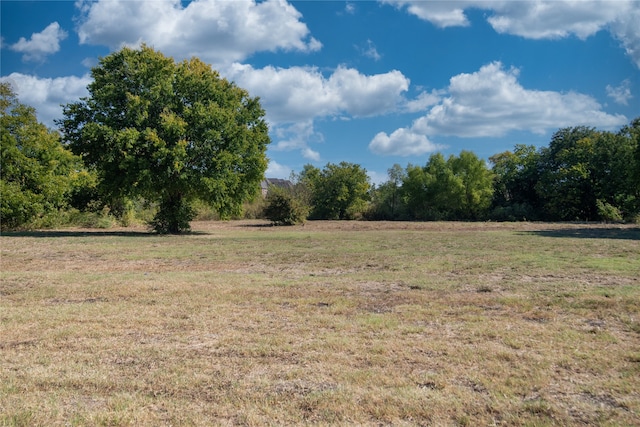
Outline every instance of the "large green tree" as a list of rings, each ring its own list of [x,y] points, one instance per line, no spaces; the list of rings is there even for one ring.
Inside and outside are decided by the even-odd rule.
[[[20,103],[12,89],[8,83],[0,83],[0,169],[1,173],[0,186],[0,222],[2,229],[13,229],[27,226],[34,220],[47,214],[55,214],[58,210],[67,206],[69,196],[88,175],[83,170],[81,159],[63,147],[58,133],[49,129],[37,121],[35,109]]]
[[[269,142],[268,130],[258,98],[252,98],[245,90],[222,78],[210,66],[195,58],[178,62],[143,44],[139,49],[124,48],[103,58],[92,71],[93,82],[88,86],[89,96],[64,107],[64,119],[59,122],[65,140],[76,154],[82,155],[86,164],[98,171],[103,198],[114,199],[130,196],[140,196],[158,202],[159,210],[152,224],[159,233],[178,233],[189,229],[189,222],[193,217],[192,201],[199,199],[209,204],[224,218],[239,213],[244,201],[254,196],[267,167],[266,148]]]
[[[623,161],[625,168],[628,172],[627,179],[627,199],[626,207],[628,210],[627,214],[629,218],[636,220],[640,220],[640,116],[631,121],[629,125],[623,127],[617,135],[624,140],[624,145],[631,154],[626,156]],[[627,153],[626,149],[624,152]]]
[[[595,190],[592,163],[594,155],[596,141],[599,137],[599,132],[592,128],[584,126],[560,129],[552,136],[549,146],[541,149],[540,166],[540,179],[536,188],[543,204],[546,219],[553,220],[591,220],[597,217],[596,201],[597,197]]]
[[[321,170],[309,165],[305,166],[301,179],[310,189],[312,196],[312,211],[310,217],[314,219],[356,219],[363,215],[366,210],[370,194],[371,186],[366,170],[357,164],[345,162],[337,164],[329,163]]]
[[[458,215],[462,218],[476,220],[484,217],[491,203],[493,192],[493,183],[494,175],[488,168],[485,162],[472,152],[463,150],[458,157],[451,156],[448,163],[454,175],[459,178],[462,184],[462,194],[458,211]]]
[[[497,219],[504,220],[537,220],[540,215],[540,201],[536,188],[539,178],[539,162],[540,156],[535,146],[519,144],[515,146],[514,151],[508,151],[491,156],[489,160],[493,165],[492,170],[495,174],[493,204],[494,208],[492,215]]]
[[[484,162],[473,153],[468,151],[462,151],[459,156],[452,155],[447,159],[440,153],[433,154],[424,167],[408,166],[402,189],[403,198],[412,217],[421,220],[457,220],[461,219],[472,220],[483,218],[490,204],[493,191],[493,175]]]

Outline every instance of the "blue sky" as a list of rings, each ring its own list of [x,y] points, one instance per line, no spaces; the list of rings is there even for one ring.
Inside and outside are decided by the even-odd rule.
[[[561,127],[583,125],[615,131],[640,114],[640,1],[560,1],[501,1],[497,0],[435,1],[390,0],[374,1],[241,1],[237,0],[69,1],[1,1],[1,79],[11,81],[22,102],[36,107],[40,121],[53,128],[53,120],[61,115],[60,105],[85,96],[91,68],[102,57],[124,45],[137,46],[143,41],[177,60],[196,55],[261,100],[270,126],[269,177],[287,177],[309,163],[321,168],[328,162],[348,161],[363,165],[375,183],[386,181],[386,171],[395,163],[424,165],[432,153],[456,154],[469,149],[484,158],[512,148],[516,144],[548,145],[551,134]]]

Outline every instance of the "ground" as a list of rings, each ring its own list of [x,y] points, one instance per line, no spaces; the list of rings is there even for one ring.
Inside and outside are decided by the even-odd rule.
[[[0,425],[640,425],[640,230],[637,226],[610,224],[350,222],[307,222],[304,226],[274,227],[263,221],[193,222],[193,233],[180,236],[157,236],[142,228],[72,229],[3,234],[0,238]]]

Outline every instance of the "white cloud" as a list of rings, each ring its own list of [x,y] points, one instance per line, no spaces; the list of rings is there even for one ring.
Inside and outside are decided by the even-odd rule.
[[[601,105],[590,96],[573,92],[563,93],[548,91],[530,90],[522,87],[518,81],[518,70],[513,68],[505,70],[499,61],[484,66],[477,72],[469,74],[460,74],[451,78],[447,91],[448,95],[430,109],[426,115],[415,120],[410,127],[398,129],[390,135],[381,132],[370,142],[370,150],[379,154],[411,155],[429,149],[429,139],[439,135],[463,137],[501,137],[512,131],[527,131],[535,133],[544,133],[550,130],[568,126],[584,125],[611,128],[619,126],[629,121],[622,115],[611,115],[603,111]]]
[[[178,0],[137,1],[119,0],[104,0],[96,2],[82,2],[78,4],[81,14],[78,32],[81,43],[105,45],[113,49],[119,48],[123,45],[138,46],[142,41],[177,58],[196,56],[207,62],[218,65],[242,60],[259,51],[293,50],[307,52],[319,50],[322,44],[311,36],[307,27],[301,20],[302,16],[293,6],[282,0],[253,1],[195,0],[185,6]]]
[[[278,68],[270,66],[255,70],[251,65],[235,63],[221,73],[249,91],[252,95],[260,97],[270,122],[275,123],[289,123],[331,116],[347,115],[353,117],[366,117],[380,115],[396,110],[403,101],[403,93],[408,90],[409,80],[401,72],[394,70],[384,74],[364,75],[357,70],[340,66],[327,78],[315,67],[304,67]]]
[[[630,87],[630,81],[626,78],[620,85],[616,87],[612,87],[611,85],[606,85],[606,91],[607,95],[611,98],[617,103],[623,105],[628,105],[628,101],[633,98]]]
[[[427,115],[417,120],[414,126],[428,134],[452,135],[466,137],[504,136],[508,131],[519,130],[543,133],[551,129],[582,124],[603,127],[613,127],[624,123],[628,120],[622,115],[613,116],[604,112],[596,100],[589,96],[573,92],[563,93],[550,91],[528,90],[521,86],[517,80],[519,70],[512,68],[506,71],[500,62],[494,62],[480,68],[477,72],[469,74],[460,74],[451,78],[447,97],[440,103],[432,108]]]
[[[367,42],[366,47],[360,49],[362,53],[364,56],[373,59],[374,61],[378,61],[383,58],[382,57],[377,50],[376,46],[375,45],[371,40],[367,40]]]
[[[247,90],[254,96],[259,96],[267,114],[267,119],[271,125],[276,150],[300,150],[303,157],[317,162],[321,158],[318,152],[310,148],[310,143],[322,142],[322,135],[314,130],[314,120],[330,117],[367,117],[379,115],[398,110],[404,101],[403,94],[409,88],[409,79],[397,70],[375,75],[363,75],[357,70],[340,66],[326,78],[317,68],[307,67],[276,68],[271,65],[257,70],[250,65],[236,63],[221,72],[228,78]]]
[[[287,179],[291,174],[292,170],[289,166],[282,165],[272,160],[269,160],[268,168],[265,173],[265,176],[271,178],[278,178]]]
[[[220,72],[225,76],[247,90],[254,96],[259,96],[266,111],[269,121],[273,123],[305,121],[315,117],[329,116],[335,112],[340,101],[339,95],[328,88],[327,81],[316,68],[306,67],[279,68],[268,66],[261,69],[254,69],[251,65],[237,64]]]
[[[323,136],[315,131],[312,119],[289,124],[283,124],[271,127],[272,133],[276,137],[275,145],[270,148],[276,151],[289,151],[298,150],[304,158],[314,161],[320,161],[320,154],[316,151],[310,148],[309,143],[323,142]]]
[[[61,104],[66,104],[72,102],[78,101],[80,97],[88,96],[87,85],[93,80],[87,75],[80,77],[72,76],[56,78],[40,78],[35,76],[18,73],[13,73],[7,76],[0,77],[0,81],[5,82],[9,82],[18,96],[21,103],[32,106],[36,109],[38,120],[51,128],[55,127],[54,120],[62,118],[62,111]]]
[[[606,0],[572,1],[554,1],[499,2],[495,4],[493,9],[494,15],[489,17],[488,21],[497,32],[516,35],[532,39],[547,39],[562,38],[573,35],[581,39],[585,39],[601,30],[618,17],[627,12],[630,4],[624,1],[613,2]]]
[[[32,34],[28,41],[23,36],[14,44],[9,47],[12,50],[23,53],[23,61],[42,61],[48,55],[58,52],[60,49],[60,41],[64,40],[67,36],[67,32],[64,31],[57,22],[53,22],[46,27],[42,32]]]
[[[383,132],[378,133],[369,144],[369,149],[376,154],[387,156],[393,155],[396,156],[413,156],[433,152],[445,147],[432,143],[426,135],[418,133],[411,129],[401,128],[394,131],[390,136]]]
[[[410,81],[399,71],[395,70],[382,74],[367,76],[354,69],[339,67],[328,79],[328,86],[330,90],[339,93],[340,101],[339,108],[350,115],[359,117],[380,115],[396,109],[399,104],[403,99],[402,94],[408,90]]]
[[[435,1],[413,0],[380,0],[384,3],[392,4],[399,8],[407,7],[408,12],[423,20],[428,21],[439,27],[444,28],[454,26],[468,26],[469,22],[464,12],[464,10],[474,3],[471,1]]]
[[[636,7],[624,14],[620,14],[615,22],[611,26],[613,32],[615,36],[622,44],[628,56],[630,56],[638,68],[640,68],[640,25],[638,24],[640,21],[640,2],[635,3]]]
[[[355,6],[355,4],[351,2],[346,2],[344,11],[348,14],[354,14],[356,9]]]
[[[87,68],[92,68],[96,66],[99,62],[98,58],[94,57],[85,57],[81,62],[81,64]]]
[[[436,104],[440,101],[441,97],[441,93],[435,90],[429,93],[427,92],[422,92],[414,99],[407,102],[404,107],[404,111],[411,113],[415,112],[424,111],[429,107]]]
[[[513,1],[496,0],[476,1],[472,0],[458,1],[392,0],[379,0],[384,3],[391,4],[439,27],[466,26],[470,24],[464,11],[475,8],[488,11],[487,20],[498,33],[515,35],[531,39],[555,39],[573,36],[584,39],[602,30],[608,30],[619,40],[636,65],[640,67],[640,2],[636,0],[591,0],[585,1],[563,0]]]
[[[301,151],[302,156],[306,159],[307,159],[318,162],[321,158],[319,152],[316,151],[307,146],[308,147],[304,147]]]

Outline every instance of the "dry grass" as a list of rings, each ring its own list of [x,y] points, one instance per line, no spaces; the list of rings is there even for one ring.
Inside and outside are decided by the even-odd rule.
[[[0,425],[416,425],[640,425],[640,229],[623,226],[564,224],[310,222],[302,227],[278,228],[247,221],[194,223],[194,233],[184,236],[154,236],[137,229],[48,231],[1,236],[0,288]]]

